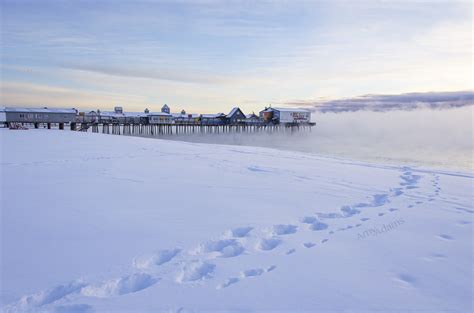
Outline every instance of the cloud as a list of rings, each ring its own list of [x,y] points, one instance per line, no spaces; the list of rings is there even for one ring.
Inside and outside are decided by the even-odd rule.
[[[185,83],[208,84],[217,84],[228,83],[234,79],[221,75],[217,75],[201,71],[194,71],[183,69],[176,69],[172,70],[164,68],[143,67],[139,65],[127,66],[117,65],[81,64],[64,64],[59,67],[69,69],[90,72],[120,77],[139,78],[170,81]]]
[[[323,112],[332,112],[336,113],[341,112],[370,111],[412,110],[421,108],[444,109],[474,105],[474,91],[456,91],[454,92],[436,92],[414,93],[407,93],[396,95],[366,95],[358,97],[332,100],[297,100],[284,103],[285,105],[311,107],[316,111]]]
[[[97,92],[88,90],[80,90],[64,87],[31,83],[19,82],[3,82],[0,86],[0,104],[8,106],[30,106],[35,107],[42,106],[67,108],[72,107],[84,109],[88,108],[92,109],[112,107],[115,104],[125,103],[143,108],[147,105],[146,97],[135,95],[120,93]]]

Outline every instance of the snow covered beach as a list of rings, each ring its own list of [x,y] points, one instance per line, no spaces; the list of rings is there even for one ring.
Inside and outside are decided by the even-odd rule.
[[[1,298],[3,312],[297,312],[404,312],[408,311],[441,312],[472,312],[472,267],[473,173],[378,165],[320,157],[305,153],[273,150],[265,148],[212,145],[74,132],[38,130],[18,131],[1,130],[2,214]]]

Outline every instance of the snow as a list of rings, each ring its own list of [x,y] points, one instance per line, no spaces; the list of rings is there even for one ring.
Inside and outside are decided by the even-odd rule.
[[[150,116],[163,116],[172,117],[172,115],[168,113],[160,112],[152,112],[145,115]]]
[[[6,107],[1,109],[6,112],[37,113],[62,113],[75,114],[78,112],[74,109],[53,108],[42,107],[44,108],[32,108],[12,107]]]
[[[211,118],[209,119],[218,118],[225,117],[226,115],[222,113],[219,113],[215,114],[201,114],[200,116],[203,118]]]
[[[270,107],[266,109],[261,112],[269,112],[273,110],[274,111],[285,112],[289,112],[306,113],[310,113],[310,110],[297,108],[282,108]]]
[[[99,115],[103,117],[114,117],[118,118],[125,117],[146,117],[150,115],[164,115],[169,116],[169,114],[163,113],[157,112],[159,113],[154,113],[134,112],[126,112],[120,113],[112,111],[100,111]]]
[[[289,312],[302,311],[401,312],[412,311],[435,312],[472,312],[472,269],[473,173],[371,164],[266,148],[200,144],[121,136],[54,130],[17,131],[4,129],[0,131],[1,147],[1,205],[2,211],[1,312]]]
[[[191,117],[192,118],[197,118],[201,115],[197,114],[192,114],[184,113],[186,114],[178,113],[171,113],[171,116],[175,118],[186,118],[186,119]]]
[[[306,109],[292,108],[271,108],[271,109],[282,112],[294,112],[305,113],[309,113],[310,111]]]

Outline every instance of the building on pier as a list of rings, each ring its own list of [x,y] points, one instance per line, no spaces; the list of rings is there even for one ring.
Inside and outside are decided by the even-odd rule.
[[[261,124],[262,120],[259,117],[259,116],[254,113],[246,115],[245,124],[250,125],[254,125]]]
[[[10,123],[61,123],[61,124],[74,122],[77,114],[77,110],[73,108],[69,109],[49,108],[45,107],[41,108],[32,108],[10,107],[6,107],[1,109],[2,113],[4,113],[5,122]]]
[[[149,124],[169,124],[173,123],[173,117],[171,114],[163,112],[157,112],[155,113],[151,113],[147,114]]]
[[[267,123],[282,124],[307,124],[311,122],[311,112],[305,109],[287,108],[275,108],[269,107],[264,110],[260,111],[259,115],[262,120]]]
[[[199,124],[200,120],[200,116],[199,114],[175,113],[171,113],[173,120],[174,123],[179,124]]]
[[[99,115],[98,113],[99,118],[98,122],[100,123],[119,124],[138,124],[142,122],[142,117],[146,117],[146,113],[131,112],[121,113],[105,111],[100,111]]]
[[[222,125],[226,124],[226,115],[222,113],[218,113],[216,114],[201,114],[200,117],[200,123],[203,125]]]

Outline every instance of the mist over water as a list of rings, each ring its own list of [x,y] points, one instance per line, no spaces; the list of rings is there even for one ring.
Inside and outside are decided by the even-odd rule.
[[[412,165],[472,171],[473,165],[473,120],[474,106],[441,110],[423,109],[408,111],[396,111],[384,112],[362,111],[342,113],[313,113],[313,120],[318,124],[309,132],[296,132],[292,134],[268,133],[243,133],[169,136],[165,138],[193,142],[240,145],[268,147],[287,150],[307,152],[325,156],[334,156],[344,158],[378,163]]]

